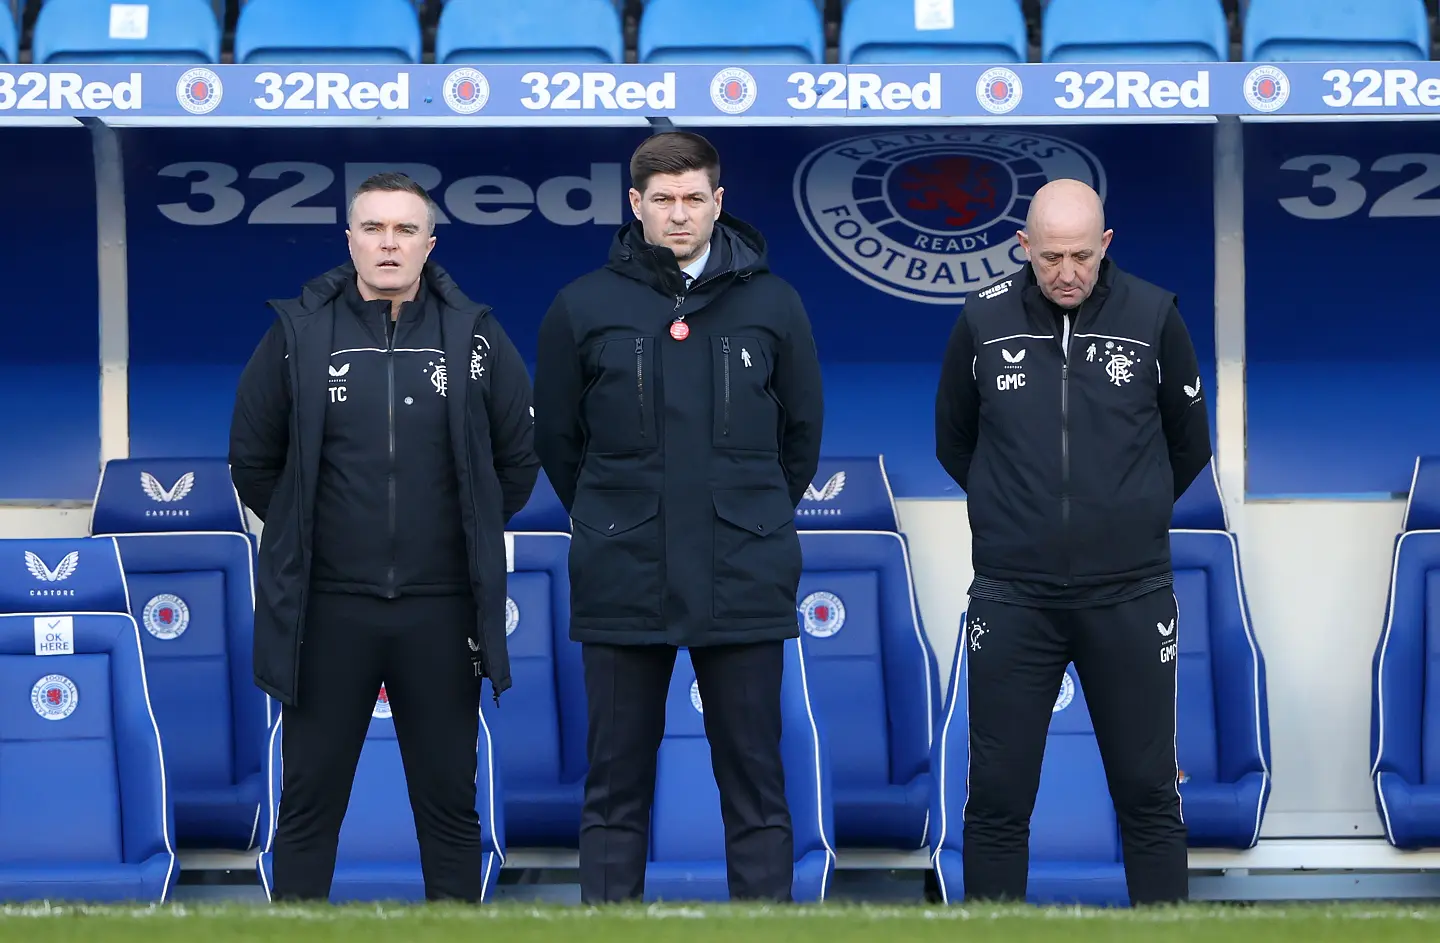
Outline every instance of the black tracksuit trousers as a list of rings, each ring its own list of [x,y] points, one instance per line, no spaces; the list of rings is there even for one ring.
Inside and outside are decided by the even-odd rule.
[[[476,805],[477,744],[480,685],[468,656],[466,632],[476,616],[472,598],[459,596],[417,596],[388,599],[363,595],[314,593],[311,597],[300,661],[299,706],[282,709],[282,788],[273,857],[274,900],[326,900],[330,895],[339,838],[360,756],[381,684],[385,685],[403,761],[418,838],[427,899],[481,900],[483,847]]]
[[[616,646],[585,643],[582,648],[589,716],[587,752],[589,759],[579,842],[579,864],[582,904],[597,904],[637,900],[643,897],[658,754],[665,728],[666,699],[678,649],[667,645]],[[704,708],[704,719],[725,833],[728,887],[731,899],[791,902],[794,864],[792,822],[786,797],[781,752],[781,684],[784,660],[782,641],[689,648]]]
[[[1023,900],[1027,891],[1029,822],[1036,798],[1049,722],[1067,663],[1074,662],[1089,710],[1120,827],[1129,896],[1133,905],[1179,901],[1188,898],[1187,836],[1180,809],[1176,747],[1176,700],[1177,604],[1169,587],[1116,605],[1077,609],[1041,609],[973,599],[962,638],[968,663],[969,789],[964,811],[963,858],[966,900]]]

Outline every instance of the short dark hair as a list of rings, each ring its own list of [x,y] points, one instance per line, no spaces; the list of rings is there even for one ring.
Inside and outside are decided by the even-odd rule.
[[[720,176],[720,159],[716,148],[702,135],[684,131],[668,131],[651,135],[635,150],[630,163],[630,174],[634,188],[644,193],[651,177],[657,174],[679,174],[695,170],[707,171],[712,191],[718,187]]]
[[[369,192],[383,191],[390,192],[408,192],[418,197],[426,207],[428,231],[433,234],[435,225],[435,207],[427,191],[419,184],[405,174],[397,172],[383,172],[371,176],[359,185],[348,203],[346,217],[348,222],[352,217],[355,203],[360,195]]]

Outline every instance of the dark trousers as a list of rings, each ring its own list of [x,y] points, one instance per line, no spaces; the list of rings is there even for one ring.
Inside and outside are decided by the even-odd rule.
[[[274,900],[327,900],[331,889],[339,837],[360,755],[382,682],[386,687],[415,821],[427,898],[480,901],[482,882],[481,832],[476,807],[477,740],[480,688],[467,654],[466,632],[475,617],[473,601],[467,597],[406,597],[390,600],[367,596],[316,593],[311,598],[300,660],[299,706],[283,708],[282,791],[273,848]]]
[[[1023,901],[1027,887],[1029,822],[1037,794],[1048,727],[1066,665],[1074,662],[1090,713],[1120,827],[1129,896],[1134,905],[1185,900],[1188,895],[1187,837],[1180,809],[1176,747],[1176,602],[1169,588],[1113,606],[1070,610],[1024,608],[982,600],[971,601],[963,639],[968,662],[969,790],[964,813],[963,856],[966,899]]]
[[[640,899],[643,895],[658,750],[664,733],[667,693],[678,649],[670,646],[616,646],[584,644],[583,653],[589,720],[587,748],[589,763],[580,831],[579,862],[582,903],[593,904]],[[705,710],[703,715],[724,822],[729,893],[734,900],[790,901],[794,862],[792,825],[785,793],[781,753],[781,681],[784,659],[782,642],[689,648]]]

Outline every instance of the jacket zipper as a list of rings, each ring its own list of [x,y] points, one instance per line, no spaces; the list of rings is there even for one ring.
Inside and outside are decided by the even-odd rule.
[[[728,436],[730,417],[731,394],[730,389],[730,343],[728,337],[722,337],[722,349],[724,356],[724,418],[723,435]]]
[[[396,541],[397,489],[395,473],[396,454],[395,403],[394,347],[394,336],[398,329],[398,323],[392,319],[392,329],[388,332],[386,354],[388,402],[388,464],[387,471],[388,537],[390,552],[390,559],[387,571],[387,596],[395,596],[395,551]]]
[[[1062,551],[1065,555],[1067,582],[1072,575],[1073,562],[1069,551],[1070,509],[1070,471],[1068,409],[1068,349],[1070,317],[1067,313],[1064,317],[1064,337],[1062,341],[1062,511]]]
[[[636,338],[635,343],[636,373],[637,390],[640,426],[640,434],[642,438],[646,436],[645,421],[645,402],[643,372],[643,338]]]

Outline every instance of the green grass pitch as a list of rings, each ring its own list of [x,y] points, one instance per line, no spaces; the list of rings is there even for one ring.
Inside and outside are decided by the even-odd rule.
[[[1121,941],[1125,943],[1222,943],[1328,941],[1359,943],[1440,940],[1440,906],[1393,904],[1289,904],[1225,905],[1200,904],[1135,910],[1011,907],[900,907],[837,904],[770,907],[731,905],[662,905],[601,908],[501,903],[472,908],[453,905],[320,906],[179,904],[150,907],[94,907],[67,905],[12,905],[0,908],[0,940],[27,940],[54,943],[220,943],[243,940],[294,943],[567,943],[571,938],[588,943],[650,943],[657,940],[690,943],[989,943]]]

